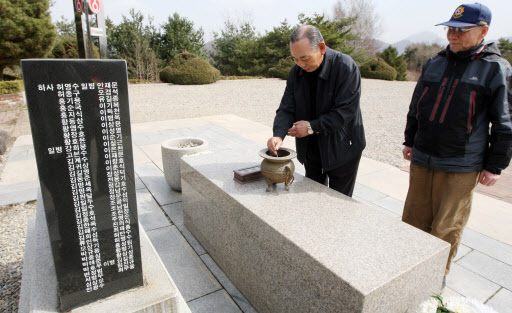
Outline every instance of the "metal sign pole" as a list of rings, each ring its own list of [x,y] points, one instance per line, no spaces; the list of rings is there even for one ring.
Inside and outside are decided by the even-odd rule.
[[[93,45],[92,41],[91,34],[89,19],[89,5],[88,0],[84,0],[83,3],[84,10],[86,21],[87,34],[88,58],[94,58],[93,50],[92,45]]]
[[[78,0],[73,0],[73,3],[75,8],[74,13],[74,17],[76,33],[77,42],[78,46],[79,56],[82,59],[87,57],[86,54],[85,44],[83,33],[84,35],[82,24],[83,26],[82,19],[82,9],[81,5],[76,1]]]
[[[99,37],[100,51],[100,55],[101,59],[108,59],[107,50],[107,36],[105,20],[104,13],[104,8],[103,3],[101,9],[99,13],[97,13],[98,28],[99,28],[103,31],[103,35]]]

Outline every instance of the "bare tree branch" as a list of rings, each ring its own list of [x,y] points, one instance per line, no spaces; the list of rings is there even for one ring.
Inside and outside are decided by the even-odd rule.
[[[379,45],[375,40],[382,32],[382,26],[381,19],[375,11],[375,7],[371,0],[337,0],[333,8],[333,19],[338,20],[342,18],[355,18],[355,22],[352,26],[352,32],[357,35],[357,38],[349,42],[357,51],[365,51],[371,54],[375,54],[379,50]]]

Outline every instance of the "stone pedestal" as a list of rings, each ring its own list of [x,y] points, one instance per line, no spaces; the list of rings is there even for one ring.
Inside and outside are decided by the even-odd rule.
[[[182,138],[177,138],[164,141],[161,145],[163,168],[164,166],[164,174],[166,181],[173,190],[177,191],[181,191],[181,180],[180,163],[181,157],[201,152],[206,150],[208,146],[207,142],[201,138],[184,137]]]
[[[64,311],[115,295],[119,292],[143,285],[143,280],[140,250],[135,180],[129,112],[127,70],[125,60],[83,60],[31,59],[21,61],[22,66],[27,105],[42,197],[58,284],[60,309]]]
[[[232,170],[252,165],[258,159],[257,152],[245,154],[230,150],[211,154],[183,158],[181,163],[182,179],[182,194],[185,225],[243,294],[259,312],[366,312],[370,313],[411,312],[424,300],[440,291],[449,249],[449,244],[353,200],[339,193],[298,174],[288,192],[281,188],[267,194],[265,182],[261,181],[241,185],[232,179]]]
[[[143,268],[144,286],[134,288],[77,308],[71,312],[129,312],[146,313],[159,312],[190,313],[188,306],[172,280],[142,227],[140,227],[140,238]],[[20,313],[31,312],[29,313],[42,312],[48,313],[59,312],[59,305],[56,273],[52,256],[50,243],[42,201],[39,194],[36,220],[30,220],[27,236],[19,309]]]

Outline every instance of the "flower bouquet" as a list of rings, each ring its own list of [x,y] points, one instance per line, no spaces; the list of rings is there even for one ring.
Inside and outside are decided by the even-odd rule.
[[[417,313],[498,313],[492,308],[488,306],[483,304],[475,299],[462,297],[448,297],[444,300],[440,295],[436,295],[420,304]]]

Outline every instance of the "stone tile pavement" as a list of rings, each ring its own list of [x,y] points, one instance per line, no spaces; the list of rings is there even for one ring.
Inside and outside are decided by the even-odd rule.
[[[193,312],[256,312],[204,249],[184,226],[181,205],[181,194],[170,189],[164,179],[160,148],[162,140],[184,136],[202,137],[208,141],[212,151],[229,147],[256,152],[262,149],[271,133],[271,128],[230,114],[208,117],[135,124],[132,125],[138,209],[140,221],[170,274]],[[460,295],[473,298],[491,305],[500,313],[512,313],[512,213],[512,203],[476,193],[473,211],[450,274],[447,278],[447,287],[442,295]],[[372,160],[362,158],[354,194],[355,199],[396,219],[400,218],[408,186],[408,174],[395,167]],[[14,145],[0,182],[0,204],[34,200],[38,188],[37,171],[30,136],[20,136]],[[296,162],[296,172],[304,174],[304,168]],[[293,140],[287,139],[284,146],[294,148]]]

